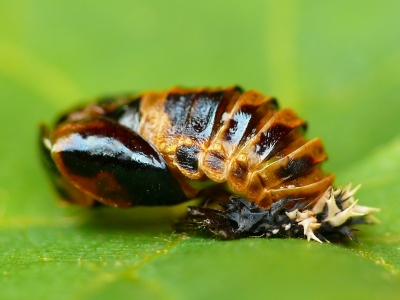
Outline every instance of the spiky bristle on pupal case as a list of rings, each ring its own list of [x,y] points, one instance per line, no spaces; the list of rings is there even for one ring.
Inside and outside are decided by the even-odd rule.
[[[176,224],[177,229],[185,231],[201,231],[222,239],[231,239],[249,237],[305,238],[309,241],[314,240],[321,243],[339,239],[345,237],[358,242],[352,232],[358,230],[351,227],[356,224],[371,224],[371,213],[379,211],[379,209],[365,206],[360,206],[354,196],[360,185],[352,189],[350,183],[344,189],[329,187],[322,196],[311,203],[302,203],[300,199],[285,198],[273,203],[269,209],[264,209],[240,196],[232,196],[229,202],[221,204],[222,210],[205,207],[188,207],[187,215]]]

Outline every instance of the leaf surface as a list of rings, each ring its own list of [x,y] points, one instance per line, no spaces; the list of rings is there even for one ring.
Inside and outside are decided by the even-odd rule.
[[[58,2],[46,0],[13,2],[0,0],[0,144],[0,299],[112,299],[119,298],[152,299],[258,298],[359,299],[398,298],[400,291],[400,148],[398,113],[400,109],[400,54],[398,17],[400,13],[399,1],[388,1],[383,5],[374,2],[342,1],[316,3],[312,1],[258,1],[242,3],[206,1],[197,2],[121,1],[116,2],[78,1]],[[167,88],[178,84],[185,86],[226,86],[240,83],[245,89],[254,88],[278,98],[282,107],[292,106],[310,124],[309,137],[320,136],[324,141],[330,159],[324,168],[336,172],[338,184],[363,184],[358,194],[361,205],[380,207],[382,211],[376,214],[381,224],[362,226],[356,237],[363,243],[323,244],[301,240],[250,239],[225,241],[173,233],[169,223],[184,212],[186,205],[168,208],[135,208],[127,211],[105,208],[95,210],[58,206],[38,159],[38,125],[43,120],[48,122],[64,109],[79,104],[82,99],[104,94]]]

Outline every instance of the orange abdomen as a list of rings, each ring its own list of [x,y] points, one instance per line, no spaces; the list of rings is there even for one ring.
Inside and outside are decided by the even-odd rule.
[[[301,198],[305,201],[313,201],[325,192],[334,180],[333,175],[326,175],[320,170],[319,163],[327,158],[320,139],[308,141],[302,136],[307,123],[301,119],[290,109],[278,110],[276,100],[251,90],[244,93],[238,86],[225,89],[201,89],[195,90],[178,88],[159,93],[149,92],[141,95],[140,112],[141,116],[138,132],[157,148],[189,197],[194,197],[202,187],[194,188],[191,182],[196,181],[201,182],[226,183],[233,194],[239,194],[265,208],[277,201],[286,197]]]

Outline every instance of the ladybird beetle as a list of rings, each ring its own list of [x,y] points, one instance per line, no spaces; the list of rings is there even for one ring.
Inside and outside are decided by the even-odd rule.
[[[307,140],[304,135],[307,124],[290,109],[279,110],[277,101],[254,90],[244,91],[236,86],[226,88],[212,88],[194,89],[177,88],[159,92],[145,92],[139,95],[104,98],[96,102],[73,110],[61,116],[51,130],[42,124],[40,132],[40,144],[43,162],[61,199],[68,202],[90,207],[97,203],[124,208],[136,205],[154,206],[163,205],[175,205],[196,197],[217,199],[221,207],[209,206],[206,201],[202,206],[189,206],[186,215],[176,223],[175,227],[181,230],[200,230],[224,239],[254,236],[277,237],[303,237],[321,242],[344,236],[356,241],[351,224],[368,223],[369,214],[377,209],[358,205],[353,196],[358,187],[352,190],[349,186],[343,189],[333,187],[334,176],[321,170],[320,165],[327,157],[320,139]]]

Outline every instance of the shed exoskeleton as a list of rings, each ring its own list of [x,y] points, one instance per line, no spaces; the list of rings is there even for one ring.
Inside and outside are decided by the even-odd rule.
[[[187,218],[177,227],[204,229],[223,238],[231,238],[255,235],[290,237],[304,236],[318,240],[327,238],[321,232],[346,235],[354,239],[348,226],[355,223],[365,222],[365,216],[372,211],[357,205],[349,188],[342,190],[332,188],[335,176],[323,172],[319,166],[327,157],[321,141],[317,139],[308,140],[303,136],[307,124],[290,109],[279,110],[275,99],[252,90],[244,92],[241,88],[235,86],[230,88],[204,89],[174,88],[168,91],[148,92],[133,96],[123,96],[101,100],[74,110],[60,117],[52,130],[42,125],[41,136],[42,158],[55,186],[63,200],[89,207],[98,201],[104,204],[119,207],[130,207],[136,205],[173,205],[201,195],[214,196],[223,202],[230,196],[234,196],[219,210],[203,207],[189,207]]]

